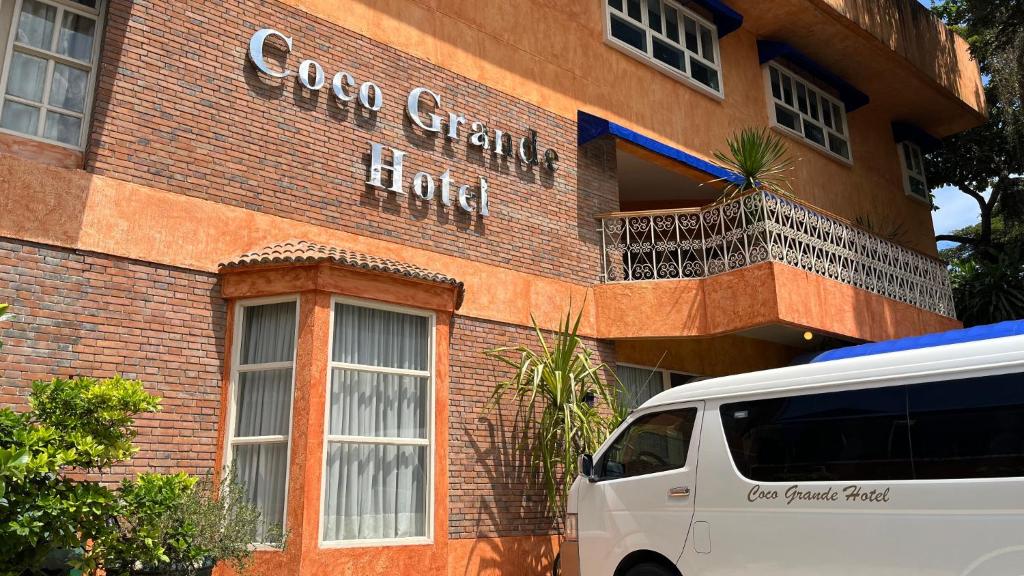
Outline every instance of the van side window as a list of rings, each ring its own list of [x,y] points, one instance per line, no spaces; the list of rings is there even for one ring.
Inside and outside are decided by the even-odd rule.
[[[981,378],[908,386],[908,399],[911,422],[911,436],[916,476],[921,479],[947,479],[1013,477],[1024,476],[1024,374],[1007,374]]]
[[[902,388],[883,388],[777,398],[724,404],[721,409],[721,417],[732,457],[741,474],[749,479],[762,482],[899,480],[913,478],[907,423],[905,392]]]
[[[627,478],[681,468],[685,465],[698,408],[688,408],[650,414],[639,417],[622,432],[602,457],[596,468],[599,478],[603,480]]]

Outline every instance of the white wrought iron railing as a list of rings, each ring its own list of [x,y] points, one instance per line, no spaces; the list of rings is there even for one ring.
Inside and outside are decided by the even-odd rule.
[[[603,282],[703,278],[768,261],[780,262],[949,317],[954,317],[954,306],[947,268],[943,262],[900,246],[855,226],[820,213],[795,201],[765,192],[756,192],[727,202],[700,209],[611,214],[600,218],[603,247]]]

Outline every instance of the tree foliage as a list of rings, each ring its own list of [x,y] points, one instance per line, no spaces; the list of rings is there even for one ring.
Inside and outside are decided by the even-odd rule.
[[[927,158],[927,170],[932,187],[952,186],[973,199],[979,206],[981,217],[976,225],[937,236],[937,240],[955,242],[955,247],[942,251],[951,265],[953,290],[959,316],[968,326],[1024,317],[1024,275],[1024,175],[1024,114],[1021,107],[1024,90],[1024,0],[944,0],[934,7],[935,12],[967,39],[986,81],[985,91],[989,106],[989,120],[983,125],[949,138]]]
[[[578,473],[578,456],[587,453],[593,453],[622,420],[625,415],[619,403],[619,383],[606,381],[602,376],[608,366],[594,361],[593,354],[584,344],[578,333],[582,315],[582,309],[574,320],[569,312],[552,339],[545,336],[533,319],[536,338],[535,348],[525,345],[492,349],[486,354],[514,370],[512,377],[497,384],[488,403],[491,410],[504,400],[511,400],[517,408],[523,436],[517,449],[527,453],[532,463],[540,472],[550,511],[560,518],[564,515],[567,493]]]

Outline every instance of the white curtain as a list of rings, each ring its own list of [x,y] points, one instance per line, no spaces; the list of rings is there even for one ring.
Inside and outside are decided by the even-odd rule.
[[[282,526],[285,510],[289,421],[291,406],[292,367],[253,371],[240,371],[237,382],[234,439],[275,436],[280,438],[253,444],[241,444],[234,446],[232,463],[235,479],[246,487],[251,502],[255,503],[263,515],[263,525],[258,536],[260,541],[266,541],[268,529]],[[255,364],[293,361],[296,313],[294,301],[277,304],[248,307],[244,309],[239,361],[240,367]]]
[[[332,373],[329,406],[328,434],[346,436],[419,440],[418,444],[379,444],[357,441],[329,442],[327,452],[324,540],[387,539],[426,536],[429,447],[422,442],[429,438],[429,377],[333,368]],[[429,318],[340,304],[335,309],[332,361],[391,369],[428,371],[430,358]]]
[[[616,374],[623,386],[623,390],[619,394],[620,403],[630,409],[637,407],[664,390],[663,374],[659,371],[655,371],[647,368],[641,368],[620,365],[616,366]]]

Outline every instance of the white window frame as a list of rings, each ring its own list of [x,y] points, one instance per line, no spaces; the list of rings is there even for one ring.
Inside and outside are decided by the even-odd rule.
[[[916,200],[931,205],[931,200],[928,195],[929,189],[927,177],[924,166],[924,153],[920,146],[908,140],[897,143],[897,151],[901,166],[901,171],[903,182],[904,194]],[[913,192],[911,180],[917,178],[923,185],[926,191],[926,196],[923,197]],[[912,158],[907,157],[908,148],[912,156],[916,154],[914,162],[909,162]],[[915,162],[919,165],[919,170],[912,170],[911,165]]]
[[[319,548],[355,548],[400,546],[434,544],[435,453],[436,449],[435,429],[436,314],[432,311],[382,303],[370,300],[340,296],[332,296],[331,303],[327,357],[326,393],[324,399],[323,442],[321,472],[320,507],[317,524],[317,540]],[[413,446],[427,446],[427,461],[425,465],[427,478],[426,489],[426,536],[388,539],[325,540],[323,530],[327,491],[327,456],[330,443],[383,444]],[[425,419],[427,432],[426,439],[330,435],[330,396],[332,373],[335,368],[427,378],[428,394]],[[336,316],[336,308],[338,303],[428,318],[428,344],[429,348],[428,371],[386,368],[375,366],[337,362],[332,359]]]
[[[616,362],[615,367],[621,366],[638,369],[646,370],[659,373],[662,380],[662,392],[672,388],[671,383],[671,376],[674,374],[686,376],[694,378],[691,382],[698,381],[705,378],[695,374],[677,370],[673,370],[623,362]]]
[[[679,12],[680,41],[676,42],[668,38],[665,34],[654,31],[648,24],[649,15],[648,2],[657,0],[640,0],[643,24],[638,23],[627,15],[611,7],[608,0],[601,0],[604,4],[604,18],[605,40],[607,44],[673,78],[681,81],[716,100],[722,101],[725,97],[725,85],[717,26],[713,23],[690,9],[673,0],[661,0],[662,8],[661,12],[663,23],[665,19],[665,5]],[[693,19],[700,25],[710,29],[715,62],[710,62],[701,55],[695,54],[685,46],[685,31],[682,16]],[[642,51],[612,35],[611,23],[613,14],[626,21],[643,28],[646,36],[647,51]],[[683,52],[687,69],[685,73],[662,62],[653,56],[653,38],[657,38]],[[691,68],[690,58],[698,58],[701,64],[715,70],[718,75],[719,83],[718,91],[692,78],[689,72]],[[622,0],[625,9],[627,0]],[[698,49],[702,50],[698,38]]]
[[[0,133],[9,134],[78,151],[85,149],[90,126],[103,35],[106,0],[97,0],[97,7],[92,9],[69,0],[36,0],[43,3],[57,8],[54,33],[52,42],[56,42],[59,37],[59,29],[65,12],[71,12],[94,19],[96,23],[91,57],[87,64],[62,55],[51,50],[45,50],[18,44],[18,51],[45,59],[47,63],[42,104],[7,95],[7,86],[16,40],[17,25],[20,17],[23,0],[13,0],[15,4],[8,32],[8,40],[5,52],[2,74],[0,74],[0,116],[8,99],[40,109],[36,134],[32,135],[0,127]],[[82,114],[49,105],[50,92],[55,63],[60,63],[82,70],[88,68],[88,73],[84,106]],[[81,117],[82,122],[77,146],[43,137],[47,115],[50,110],[69,116]]]
[[[851,129],[845,103],[816,86],[805,77],[775,62],[768,62],[763,68],[763,73],[770,120],[773,127],[820,152],[845,164],[852,166],[854,161]],[[815,119],[808,113],[801,112],[798,105],[796,84],[793,84],[793,105],[775,98],[772,90],[771,77],[772,68],[780,74],[780,83],[782,75],[787,76],[794,82],[798,82],[804,86],[806,90],[813,92],[819,99],[838,107],[845,132],[841,133],[825,124],[822,112],[819,108],[819,119]],[[797,131],[779,122],[777,114],[776,104],[795,114],[801,119],[801,126],[806,122],[810,122],[820,127],[825,135],[825,145],[823,146],[805,136],[803,132]],[[849,154],[848,158],[834,152],[828,146],[830,134],[842,139],[846,143]]]
[[[291,455],[295,401],[295,361],[297,356],[300,303],[298,295],[246,299],[236,302],[233,321],[230,382],[227,425],[222,470],[225,478],[229,477],[234,446],[286,442],[286,474],[284,486],[284,509],[282,517],[282,534],[286,533],[287,527],[289,498],[288,494],[290,479]],[[291,393],[287,436],[267,436],[234,438],[237,410],[238,377],[241,372],[290,368],[292,372],[290,395]],[[242,331],[244,326],[244,308],[283,303],[293,302],[295,306],[296,319],[292,361],[286,362],[240,365]],[[257,549],[281,551],[280,543],[252,543]]]

